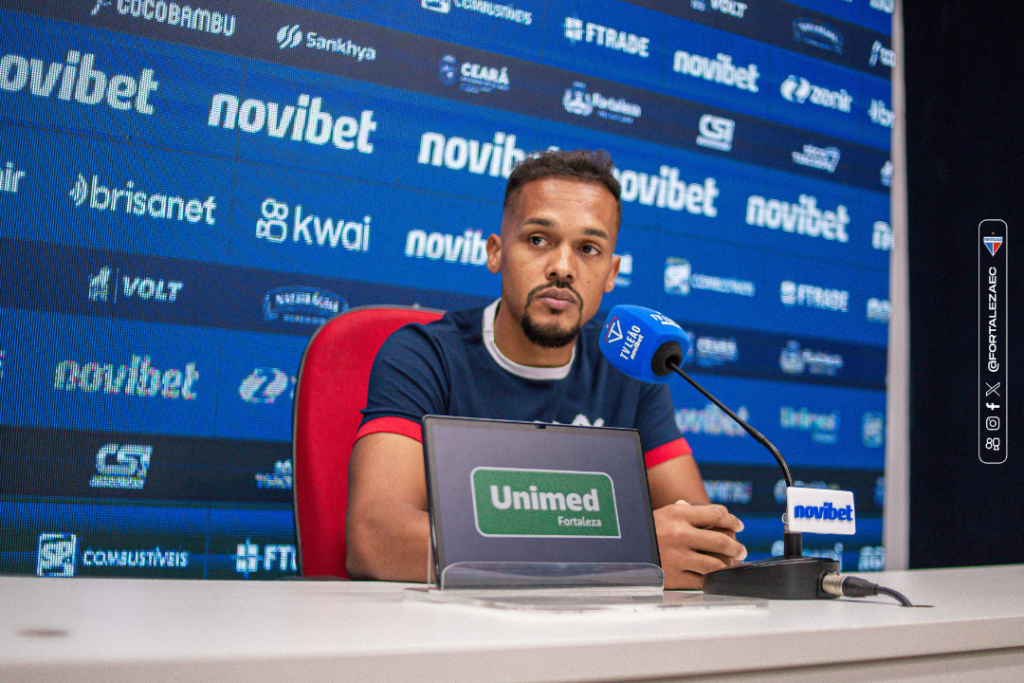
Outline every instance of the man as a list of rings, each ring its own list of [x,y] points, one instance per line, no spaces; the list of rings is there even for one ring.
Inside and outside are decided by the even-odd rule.
[[[486,308],[450,313],[432,325],[403,327],[383,345],[372,370],[367,409],[351,456],[347,524],[347,568],[351,577],[420,582],[426,581],[429,523],[419,419],[428,413],[493,418],[638,428],[643,442],[661,559],[668,588],[701,588],[704,574],[742,560],[747,550],[734,539],[743,524],[720,505],[710,505],[688,444],[674,426],[672,401],[666,385],[643,384],[620,373],[602,358],[598,346],[599,324],[591,323],[604,293],[612,291],[620,263],[614,249],[621,218],[620,188],[606,153],[559,151],[531,154],[512,171],[506,189],[500,234],[487,238],[488,270],[502,275],[501,299]]]

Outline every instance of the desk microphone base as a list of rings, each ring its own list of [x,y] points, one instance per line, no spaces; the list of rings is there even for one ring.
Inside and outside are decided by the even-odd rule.
[[[704,576],[704,594],[769,599],[796,600],[833,599],[837,596],[825,593],[821,588],[822,575],[831,572],[840,573],[840,566],[837,561],[824,558],[797,557],[793,558],[778,558],[723,568]]]

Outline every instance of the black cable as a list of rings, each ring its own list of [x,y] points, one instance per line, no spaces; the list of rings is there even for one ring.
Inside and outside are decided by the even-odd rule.
[[[858,598],[876,595],[886,595],[895,599],[900,602],[902,606],[911,607],[915,606],[908,599],[896,590],[875,584],[860,578],[849,576],[842,576],[837,573],[830,572],[823,575],[820,584],[822,592],[832,595],[845,597]]]

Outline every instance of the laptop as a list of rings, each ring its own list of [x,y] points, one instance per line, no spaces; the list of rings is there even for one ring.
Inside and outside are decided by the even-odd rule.
[[[423,419],[423,440],[427,478],[434,576],[438,586],[466,587],[478,584],[496,588],[608,585],[608,575],[617,586],[635,582],[648,585],[662,577],[645,465],[639,433],[631,429],[604,428],[427,415]]]

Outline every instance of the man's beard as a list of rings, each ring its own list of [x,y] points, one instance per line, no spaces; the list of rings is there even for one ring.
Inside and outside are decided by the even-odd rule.
[[[521,327],[528,340],[537,345],[546,348],[558,348],[566,346],[574,342],[578,336],[581,328],[582,312],[583,303],[582,298],[571,286],[568,282],[559,281],[540,286],[531,291],[528,295],[524,313],[521,319]],[[540,325],[536,324],[532,319],[529,312],[529,307],[537,293],[553,287],[570,290],[576,297],[578,302],[577,311],[578,315],[576,323],[568,329],[563,329],[555,323]]]

